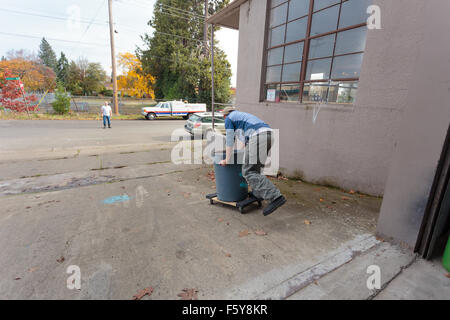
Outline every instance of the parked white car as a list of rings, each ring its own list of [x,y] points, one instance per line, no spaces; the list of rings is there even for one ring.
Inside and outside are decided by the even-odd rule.
[[[207,133],[212,131],[212,112],[207,112],[205,113],[198,113],[191,116],[186,122],[184,127],[186,131],[193,135],[201,135],[202,137],[206,137]],[[214,131],[225,136],[226,132],[224,122],[225,122],[224,117],[222,113],[216,112],[214,118]]]
[[[152,107],[143,107],[141,113],[145,116],[147,120],[153,120],[157,118],[165,118],[178,117],[182,116],[184,119],[188,119],[191,114],[206,112],[206,104],[187,104],[182,101],[169,101],[167,102],[159,102],[156,106]]]

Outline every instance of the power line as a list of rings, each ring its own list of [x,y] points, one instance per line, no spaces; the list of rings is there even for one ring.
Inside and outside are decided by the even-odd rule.
[[[158,13],[163,14],[170,16],[176,17],[181,19],[190,20],[195,19],[200,20],[204,20],[204,18],[194,17],[195,16],[182,15],[178,15],[183,13],[178,13],[170,12],[158,11]],[[163,8],[161,9],[168,10],[164,8]]]
[[[109,25],[107,21],[95,20],[98,15],[104,3],[103,1],[102,3],[94,17],[89,21],[77,20],[77,22],[85,23],[89,24],[84,33],[82,37],[83,37],[93,23],[94,24],[104,26],[105,26]],[[49,18],[50,19],[63,20],[67,20],[67,18],[63,18],[55,16],[44,15],[40,14],[26,12],[6,9],[0,8],[1,11],[5,11],[20,14]],[[190,38],[183,37],[173,34],[171,34],[162,32],[154,31],[155,33],[159,33],[172,36],[183,38],[189,40],[193,40]],[[129,26],[127,26],[120,24],[114,23],[114,25],[128,29],[133,31],[136,29]],[[178,18],[180,16],[174,15]],[[184,18],[186,17],[181,17]],[[197,40],[200,41],[202,40]]]
[[[64,42],[77,44],[81,44],[97,46],[105,48],[107,48],[107,45],[100,44],[96,43],[82,42],[73,41],[61,39],[50,38],[46,38],[47,40],[54,41]],[[41,39],[41,37],[39,36],[35,36],[20,34],[12,33],[0,32],[0,35],[15,36],[29,38],[37,39]],[[182,61],[178,59],[170,59],[166,57],[151,55],[150,57],[164,60],[172,62],[180,62]],[[187,62],[181,62],[183,63],[188,65],[195,66],[194,64]],[[125,51],[129,50],[128,49],[122,48],[123,47],[118,47],[118,49]],[[72,47],[75,48],[77,47]]]
[[[102,2],[93,18],[91,20],[89,24],[85,30],[82,36],[80,37],[79,42],[81,41],[86,34],[97,17],[103,7],[103,6],[105,3],[106,2]]]
[[[204,18],[204,16],[200,14],[198,14],[194,12],[189,10],[185,10],[178,7],[171,6],[163,3],[160,3],[159,5],[166,8],[176,12],[191,15],[196,16],[202,18]],[[131,0],[134,1],[137,3],[143,3],[136,0]]]
[[[107,44],[102,44],[89,42],[73,41],[64,39],[50,38],[46,37],[47,40],[54,41],[64,42],[77,44],[81,44],[98,46],[103,47],[107,46]],[[9,36],[14,36],[28,38],[38,39],[42,39],[42,37],[15,33],[0,32],[0,34],[6,35]],[[188,38],[180,36],[173,34],[156,31],[153,31],[156,33],[168,36],[181,38],[190,41],[199,42],[203,42],[203,41],[196,39]],[[131,30],[133,30],[130,28],[125,28]]]
[[[84,42],[72,41],[68,40],[52,38],[46,38],[47,40],[54,41],[64,42],[77,44],[81,44],[97,46],[105,48],[107,48],[107,44],[103,44]],[[41,39],[43,38],[39,36],[35,36],[20,34],[14,33],[0,32],[0,35],[14,36],[21,37],[37,39]],[[165,57],[152,55],[151,57],[153,58],[157,58],[173,62],[180,62],[179,58],[178,60],[169,59]],[[118,47],[118,49],[125,51],[129,50],[128,49],[122,48],[123,47]],[[182,62],[189,65],[195,65],[190,63],[186,62]],[[75,48],[77,47],[72,47]]]
[[[200,21],[204,21],[204,18],[200,18],[192,16],[187,16],[179,15],[175,13],[169,12],[159,11],[159,13],[175,17],[182,19],[189,20],[195,19]]]
[[[193,19],[204,20],[204,16],[201,16],[191,12],[182,10],[180,11],[179,12],[177,8],[168,6],[161,4],[161,6],[167,6],[158,8],[161,9],[168,11],[166,12],[160,10],[159,13],[183,19],[189,20]],[[147,8],[150,9],[150,7],[137,3],[129,4],[131,3],[118,2],[121,4],[128,5],[132,5],[147,9]]]
[[[67,17],[63,17],[47,15],[44,14],[27,12],[15,10],[0,8],[0,11],[3,11],[18,14],[33,16],[42,17],[46,18],[59,20],[63,21],[67,21]],[[105,26],[109,23],[106,21],[97,20],[95,19],[98,15],[102,6],[101,6],[98,10],[96,15],[90,21],[81,19],[77,20],[75,20],[75,22],[79,22],[81,23],[88,24],[88,26],[85,32],[89,29],[91,25],[95,24],[96,25],[101,25]],[[169,15],[171,16],[189,20],[191,18],[186,15],[179,15],[182,13],[175,14],[170,12],[166,12],[160,11],[160,13]],[[102,5],[105,3],[102,0]],[[176,8],[174,7],[173,7],[167,6],[171,8]],[[204,17],[200,18],[204,19]]]
[[[82,44],[96,46],[104,47],[108,45],[105,44],[94,43],[88,42],[82,42],[74,41],[63,39],[50,38],[46,38],[47,40],[54,41],[64,42],[78,44]],[[21,34],[16,33],[0,32],[0,34],[11,36],[21,37],[38,39],[42,39],[42,37],[40,36],[36,36]]]
[[[159,12],[163,14],[170,15],[177,17],[179,17],[185,19],[194,19],[203,21],[204,19],[204,17],[202,17],[191,15],[185,13],[174,11],[170,9],[163,7],[162,7]],[[166,10],[166,12],[164,11],[161,10]]]
[[[31,13],[0,8],[0,11],[6,11],[15,13],[20,14],[35,16],[43,17],[51,19],[64,20],[68,20],[65,18],[60,18],[60,17],[44,15]],[[96,17],[100,11],[104,3],[102,1],[102,4],[94,17],[94,18],[90,20],[92,21],[86,22],[80,20],[80,22],[87,23],[89,24],[84,33],[78,42],[82,43],[81,41],[84,36],[87,32],[92,24],[94,24],[107,27],[109,25],[106,21],[102,23],[94,23],[94,21],[98,21],[100,20],[95,20]],[[168,33],[156,31],[153,32],[157,33],[180,38],[192,41],[201,41],[203,40],[189,38],[180,36],[178,35]],[[119,24],[114,24],[116,25],[123,28],[134,31],[135,29],[131,27]],[[77,43],[76,40],[72,42]],[[68,40],[64,40],[64,41],[69,42]],[[55,40],[58,41],[63,41],[61,40]],[[23,36],[25,35],[20,35]]]
[[[191,41],[199,43],[203,43],[204,41],[197,38],[191,38],[185,37],[178,35],[170,33],[167,33],[159,31],[153,30],[154,33],[178,38],[188,40],[186,41]],[[133,28],[121,25],[123,26],[120,27],[128,31],[135,31]]]
[[[204,16],[188,10],[184,10],[178,7],[171,6],[166,4],[161,3],[158,5],[165,7],[174,11],[178,11],[180,13],[192,15],[202,18],[204,18]],[[131,1],[143,6],[145,6],[149,5],[148,8],[150,7],[150,4],[142,1],[136,0],[131,0]]]
[[[193,12],[180,9],[176,7],[171,6],[163,4],[160,5],[164,7],[165,7],[173,11],[174,11],[191,15],[196,16],[200,18],[204,19],[204,16],[202,15],[197,14]]]
[[[42,17],[52,19],[67,21],[67,17],[61,17],[46,15],[42,14],[32,13],[22,11],[0,8],[0,11],[3,11],[12,13],[25,15]],[[91,21],[80,20],[82,19],[78,20],[74,20],[74,22],[76,22],[88,24],[96,24],[100,25],[107,24],[107,22],[98,22],[98,23]]]
[[[84,36],[87,32],[92,24],[107,26],[107,22],[95,23],[97,17],[104,3],[102,0],[102,4],[93,18],[90,21],[76,20],[83,23],[88,23],[88,26],[79,41],[75,41],[63,39],[53,38],[45,38],[48,40],[52,41],[69,43],[78,44],[82,44],[90,46],[107,47],[107,44],[103,44],[88,42],[83,42],[81,41]],[[63,20],[68,20],[65,18],[59,17],[40,14],[7,9],[0,8],[1,11],[3,11],[26,15],[43,17],[52,19]],[[203,43],[204,41],[196,38],[192,38],[184,37],[179,35],[163,32],[154,30],[153,32],[157,34],[164,35],[170,37],[174,37],[182,39],[199,43]],[[41,39],[43,37],[30,35],[15,33],[4,32],[0,32],[1,35],[20,37],[27,38],[37,39]],[[131,27],[119,24],[120,27],[127,29],[131,31],[135,31],[135,29]],[[158,57],[158,58],[167,60],[167,58],[162,57]],[[172,62],[173,60],[168,59]]]
[[[123,1],[116,0],[116,3],[130,6],[131,5],[139,6],[139,7],[147,9],[151,9],[155,7],[153,6],[152,8],[152,4],[146,2],[141,0],[142,1],[136,0],[121,0]],[[158,4],[161,6],[167,7],[167,8],[172,10],[179,14],[189,15],[196,16],[196,17],[204,19],[204,16],[200,14],[196,14],[196,13],[191,11],[180,9],[180,8],[164,4]]]

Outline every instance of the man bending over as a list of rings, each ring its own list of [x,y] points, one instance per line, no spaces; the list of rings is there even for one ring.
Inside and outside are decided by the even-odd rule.
[[[226,107],[223,112],[225,120],[226,138],[226,158],[219,163],[224,166],[231,162],[232,160],[235,137],[240,135],[245,145],[245,152],[244,162],[242,165],[242,174],[251,188],[255,197],[269,201],[269,204],[264,208],[263,213],[266,216],[285,204],[286,200],[277,187],[265,176],[261,174],[261,169],[266,161],[268,153],[273,143],[272,130],[269,125],[254,115],[247,113],[238,111],[233,107]]]

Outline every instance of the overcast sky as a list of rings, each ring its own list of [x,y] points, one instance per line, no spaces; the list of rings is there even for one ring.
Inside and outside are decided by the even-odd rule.
[[[62,50],[70,59],[75,60],[82,56],[93,62],[100,62],[109,74],[111,70],[111,63],[109,43],[109,33],[107,0],[0,0],[0,19],[2,28],[0,30],[0,56],[5,54],[12,49],[24,49],[37,53],[42,36],[46,38],[58,56]],[[115,34],[116,53],[125,52],[134,52],[136,47],[142,45],[140,35],[153,30],[146,24],[152,16],[153,6],[156,0],[113,0],[114,23],[118,33]],[[226,53],[231,64],[233,73],[232,86],[236,84],[237,51],[238,43],[238,32],[230,29],[222,29],[217,34],[219,45]]]

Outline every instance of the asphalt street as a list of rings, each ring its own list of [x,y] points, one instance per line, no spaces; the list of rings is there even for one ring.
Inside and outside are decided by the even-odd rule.
[[[0,161],[9,160],[28,159],[61,156],[73,156],[82,152],[92,154],[96,154],[114,151],[124,152],[128,150],[137,151],[166,145],[169,141],[174,130],[178,129],[183,132],[184,120],[167,120],[149,121],[145,120],[129,121],[113,121],[111,129],[103,129],[102,121],[53,121],[49,120],[29,121],[5,120],[0,122]]]

